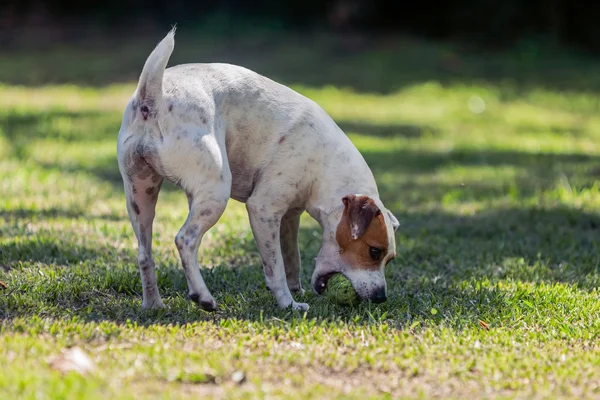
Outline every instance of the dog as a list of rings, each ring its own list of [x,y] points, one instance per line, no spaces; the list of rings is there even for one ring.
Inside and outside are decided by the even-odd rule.
[[[206,311],[214,311],[217,305],[200,273],[197,254],[203,235],[219,220],[230,198],[245,203],[252,231],[260,254],[267,286],[280,307],[308,311],[308,304],[294,301],[291,293],[304,294],[300,279],[300,254],[298,248],[299,215],[305,211],[320,223],[323,230],[322,246],[318,254],[311,283],[318,295],[323,293],[331,276],[338,272],[347,277],[360,298],[381,303],[388,297],[384,268],[396,255],[395,234],[399,222],[380,200],[374,176],[359,151],[325,111],[314,102],[289,88],[245,68],[228,64],[184,64],[166,68],[175,45],[173,28],[149,55],[142,70],[137,87],[125,109],[118,136],[117,153],[119,169],[123,179],[127,211],[138,242],[138,261],[143,289],[143,309],[164,307],[158,288],[152,251],[152,229],[158,195],[164,178],[187,193],[189,215],[174,239],[186,277],[190,298]]]

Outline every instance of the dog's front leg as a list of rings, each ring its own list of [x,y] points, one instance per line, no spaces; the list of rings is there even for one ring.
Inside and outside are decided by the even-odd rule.
[[[147,309],[164,307],[158,290],[157,281],[155,270],[155,265],[152,254],[152,238],[153,222],[155,215],[155,208],[162,182],[162,177],[152,172],[149,176],[138,175],[134,175],[124,179],[126,202],[128,214],[138,242],[138,264],[141,276],[143,297],[142,308]]]
[[[300,275],[301,258],[298,246],[298,234],[300,222],[300,216],[302,211],[296,210],[289,210],[284,216],[281,221],[280,238],[288,288],[294,293],[304,295],[304,291],[301,286]]]
[[[205,283],[200,272],[197,257],[198,250],[203,236],[218,220],[226,208],[229,192],[229,183],[224,181],[217,184],[211,188],[202,188],[192,193],[188,192],[189,214],[185,223],[175,238],[175,242],[178,249],[188,285],[190,299],[197,303],[206,311],[215,311],[216,303]]]
[[[278,213],[264,204],[249,200],[246,205],[252,230],[261,256],[266,282],[268,287],[275,297],[280,308],[286,308],[290,306],[295,310],[306,311],[310,307],[305,303],[298,303],[294,301],[287,283],[286,274],[281,248],[280,236],[281,222],[283,213]]]

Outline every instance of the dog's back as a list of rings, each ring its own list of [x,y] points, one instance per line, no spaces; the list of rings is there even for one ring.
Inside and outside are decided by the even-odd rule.
[[[349,168],[366,167],[363,158],[324,110],[314,102],[291,89],[243,67],[227,64],[183,64],[166,69],[164,79],[164,96],[175,117],[183,121],[212,124],[219,141],[225,147],[232,177],[232,198],[244,201],[250,196],[258,179],[282,179],[286,177],[268,176],[273,171],[288,171],[296,176],[285,178],[286,184],[295,185],[301,191],[308,190],[311,182],[299,178],[303,175],[309,176],[322,175],[323,165],[328,163],[331,156],[343,149]]]

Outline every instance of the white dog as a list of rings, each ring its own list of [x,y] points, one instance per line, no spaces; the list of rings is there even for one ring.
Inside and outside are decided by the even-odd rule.
[[[242,67],[225,64],[186,64],[165,69],[174,47],[174,31],[170,31],[150,55],[142,70],[138,86],[126,108],[118,137],[118,163],[124,183],[128,213],[139,244],[138,260],[143,288],[143,308],[163,307],[158,290],[152,253],[152,228],[158,194],[164,177],[186,192],[189,203],[189,216],[175,239],[187,281],[190,298],[206,310],[215,310],[216,303],[204,282],[198,266],[197,252],[203,236],[219,219],[230,197],[245,203],[251,226],[261,257],[267,285],[280,307],[307,310],[308,304],[295,302],[290,292],[303,293],[299,277],[300,261],[298,234],[300,214],[305,210],[323,227],[323,241],[311,283],[318,294],[324,292],[330,275],[341,273],[347,277],[361,298],[377,302],[386,301],[385,265],[395,257],[395,230],[399,223],[379,199],[375,179],[364,159],[348,138],[320,106],[289,88]]]

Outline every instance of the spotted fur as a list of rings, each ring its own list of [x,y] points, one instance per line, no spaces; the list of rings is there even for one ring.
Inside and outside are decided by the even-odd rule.
[[[260,254],[267,283],[279,306],[307,310],[309,305],[294,301],[291,292],[303,293],[300,281],[300,256],[297,243],[300,214],[305,210],[324,227],[323,240],[312,282],[318,293],[326,277],[337,271],[347,275],[362,298],[371,298],[385,286],[382,263],[367,262],[356,241],[368,243],[376,238],[385,248],[386,261],[395,254],[394,233],[397,222],[379,200],[376,183],[366,162],[347,137],[320,106],[289,88],[244,68],[227,64],[184,64],[165,69],[174,47],[174,32],[170,32],[151,53],[144,66],[135,92],[125,110],[117,144],[119,167],[123,178],[128,212],[138,241],[138,262],[142,278],[143,308],[161,307],[151,250],[152,228],[156,203],[163,178],[170,181],[186,192],[189,206],[188,217],[174,239],[186,277],[190,298],[206,310],[215,310],[216,304],[200,273],[197,254],[203,235],[217,222],[231,197],[245,203],[253,232]],[[377,211],[366,217],[342,203],[342,198],[364,201]],[[340,239],[337,234],[346,230],[351,234]]]

